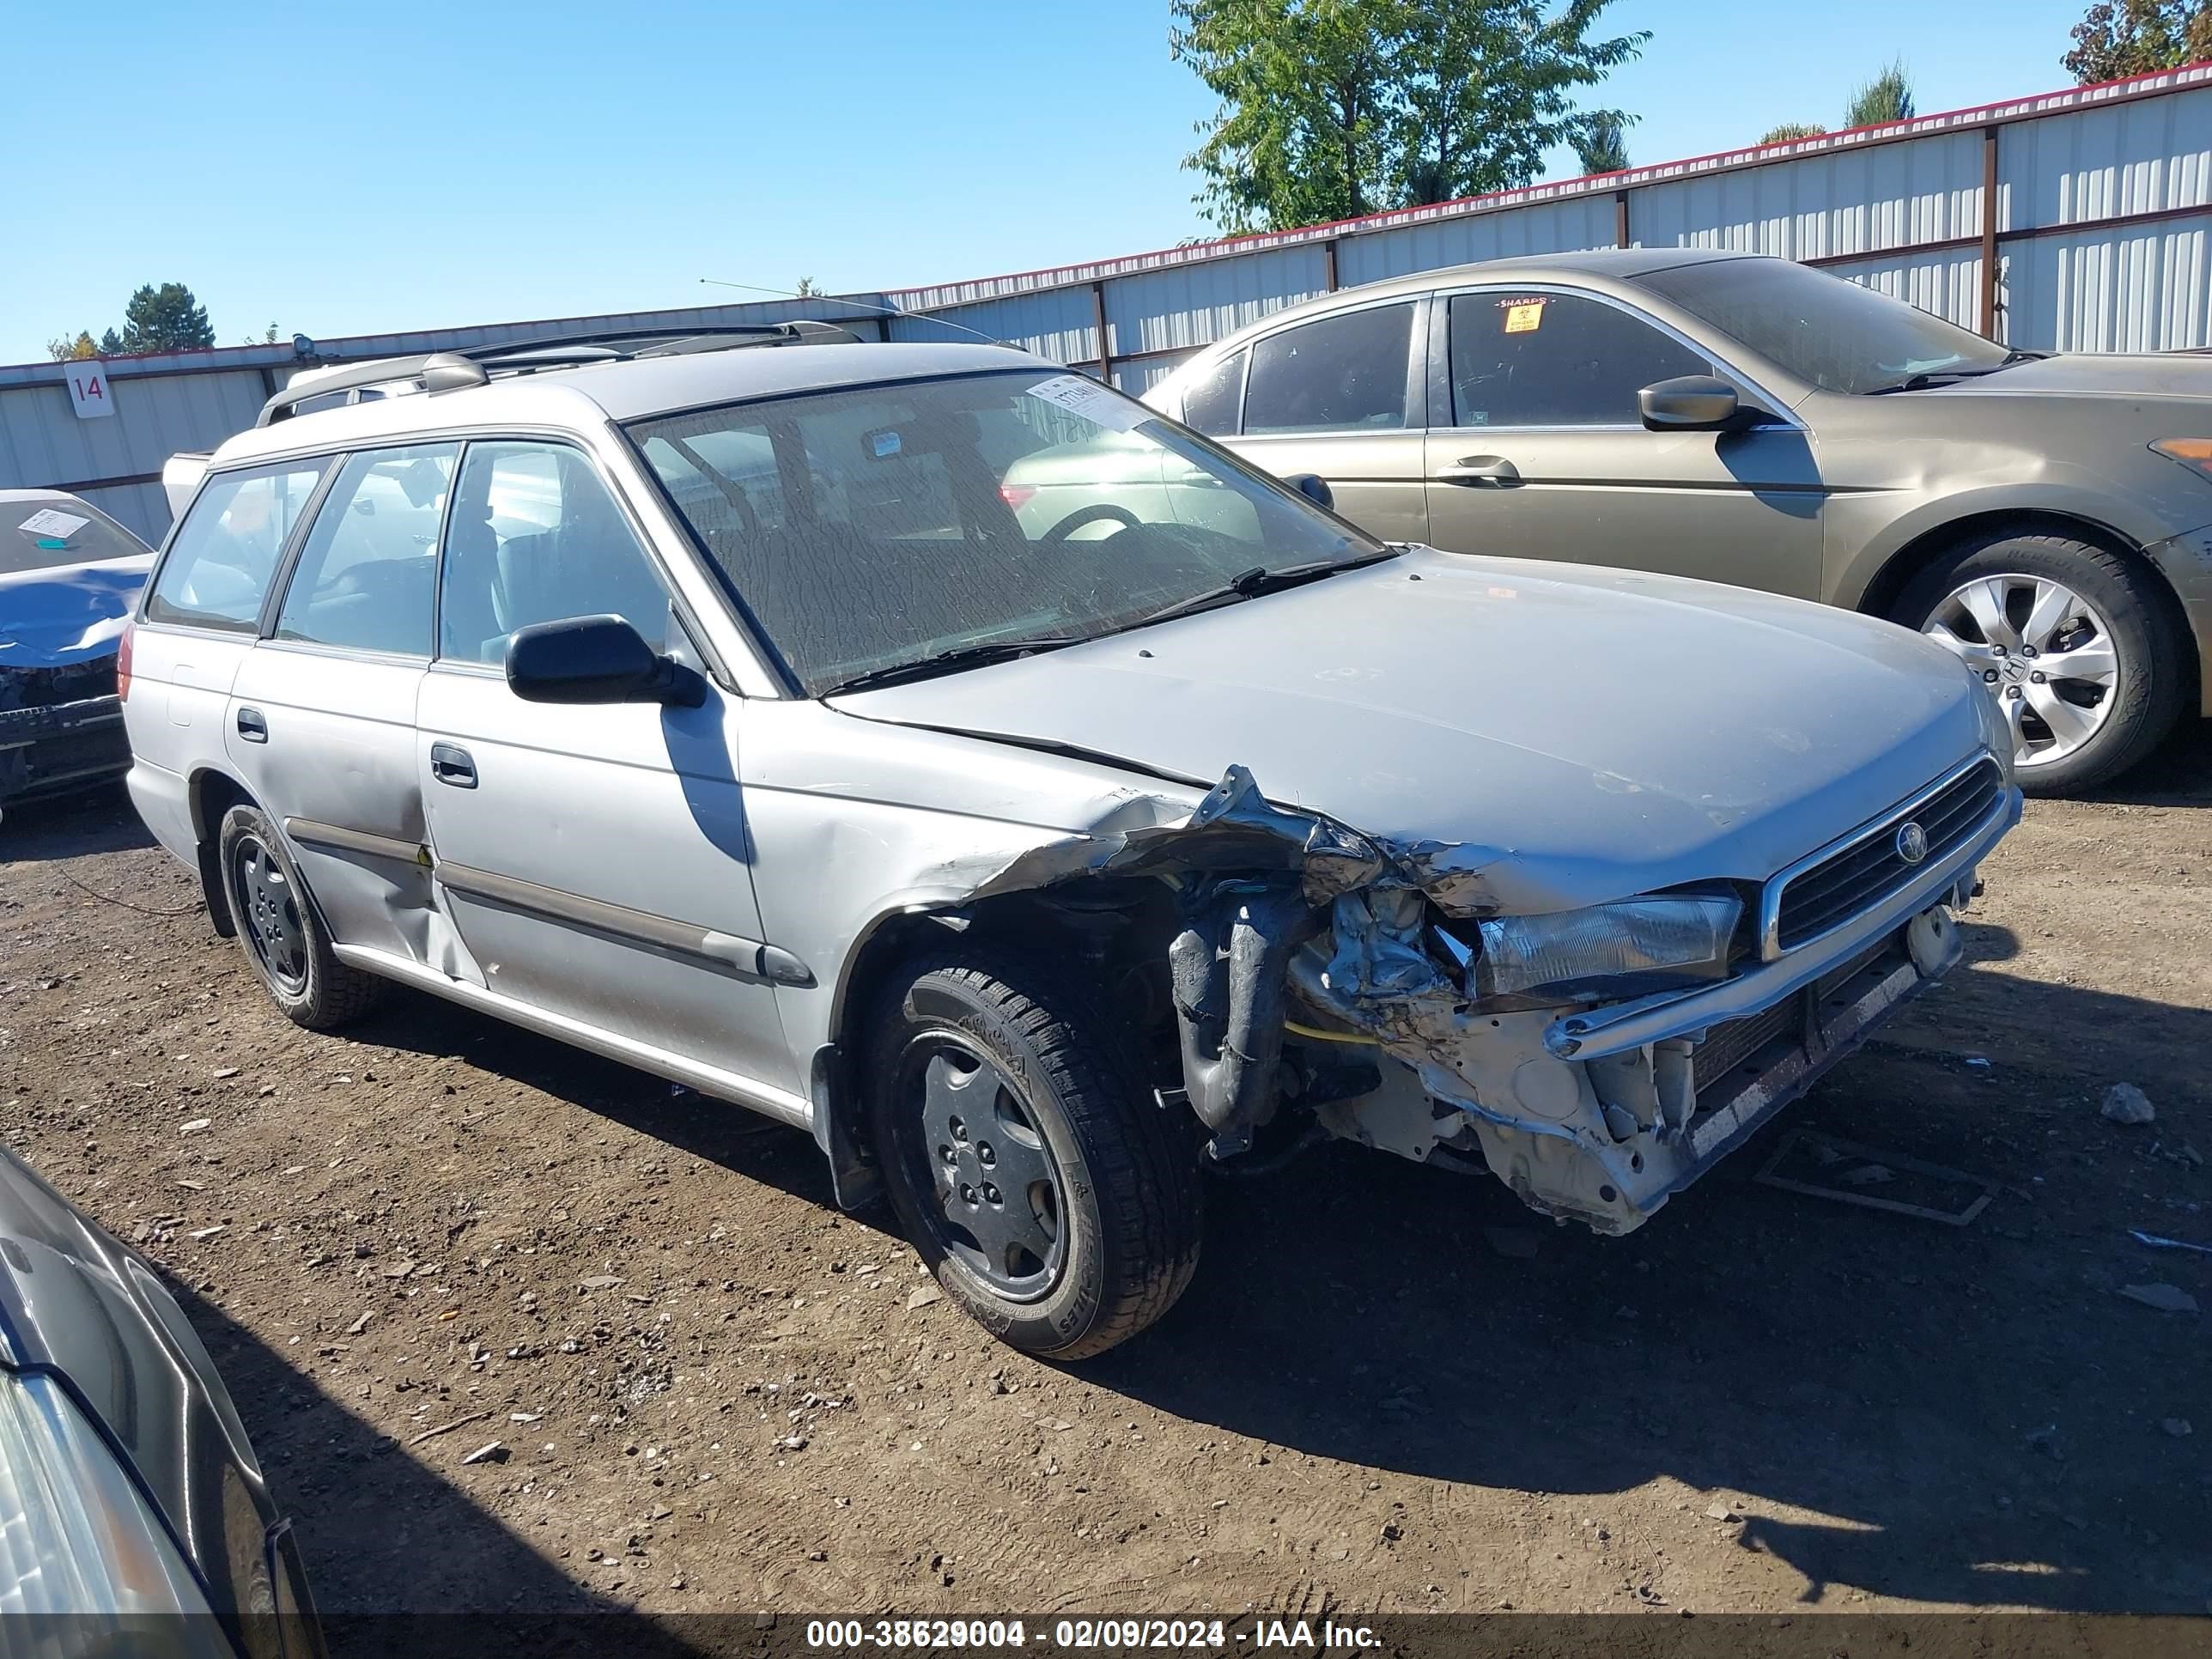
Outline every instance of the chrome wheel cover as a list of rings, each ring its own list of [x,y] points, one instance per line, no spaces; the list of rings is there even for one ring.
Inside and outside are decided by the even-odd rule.
[[[2069,757],[2096,736],[2115,707],[2121,671],[2109,627],[2100,612],[2068,586],[2049,578],[2019,573],[1973,578],[1954,589],[1923,623],[1923,632],[1967,661],[1998,702],[2012,733],[2016,768],[2045,765]]]

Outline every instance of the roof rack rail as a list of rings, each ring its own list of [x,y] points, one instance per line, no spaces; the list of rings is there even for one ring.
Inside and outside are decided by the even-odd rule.
[[[298,415],[302,405],[326,398],[356,393],[368,388],[416,381],[426,394],[484,385],[492,374],[518,374],[608,362],[749,347],[860,342],[860,337],[833,323],[801,320],[766,324],[699,325],[680,329],[638,329],[607,331],[544,339],[515,341],[371,361],[300,379],[268,399],[256,420],[257,428]]]

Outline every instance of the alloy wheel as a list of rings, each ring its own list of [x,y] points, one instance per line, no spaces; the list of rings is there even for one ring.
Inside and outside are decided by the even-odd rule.
[[[231,874],[238,919],[256,961],[270,981],[289,995],[298,995],[306,991],[308,970],[308,948],[297,891],[286,870],[258,836],[248,835],[239,838],[232,851]]]
[[[1062,1179],[1019,1088],[994,1059],[952,1034],[933,1031],[909,1048],[906,1072],[909,1097],[920,1108],[921,1154],[929,1180],[927,1221],[941,1248],[1007,1300],[1030,1301],[1048,1296],[1057,1281],[1066,1257],[1066,1207]]]
[[[2071,589],[2051,579],[2021,573],[1976,577],[1954,589],[1923,622],[1923,631],[1974,667],[2002,709],[2013,738],[2014,765],[2024,768],[2055,763],[2075,753],[2099,733],[2116,704],[2120,670],[2110,629],[2102,615]]]

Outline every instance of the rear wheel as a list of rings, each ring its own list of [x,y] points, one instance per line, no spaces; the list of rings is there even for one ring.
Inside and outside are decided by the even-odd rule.
[[[1965,544],[1922,573],[1904,592],[1892,619],[1923,631],[1969,663],[1999,703],[2013,737],[2015,775],[2031,794],[2063,794],[2094,787],[2135,765],[2163,739],[2179,715],[2185,680],[2185,645],[2156,576],[2110,550],[2056,535],[1999,534]]]
[[[890,1200],[926,1265],[966,1312],[1012,1346],[1068,1360],[1094,1355],[1135,1334],[1168,1311],[1195,1270],[1200,1204],[1192,1146],[1141,1091],[1087,1006],[1027,965],[990,951],[963,951],[911,960],[876,1010],[867,1036],[866,1073],[872,1129]]]
[[[331,1030],[365,1013],[381,996],[386,982],[337,961],[311,896],[270,819],[256,807],[240,803],[227,811],[219,830],[218,864],[237,932],[249,961],[273,1000],[295,1022],[310,1030]]]

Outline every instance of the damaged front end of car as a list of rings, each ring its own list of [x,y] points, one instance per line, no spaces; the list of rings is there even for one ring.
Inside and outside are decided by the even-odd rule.
[[[1999,763],[1983,755],[1767,881],[1720,880],[1551,915],[1506,915],[1484,877],[1492,854],[1462,846],[1395,842],[1266,799],[1249,771],[1233,767],[1186,818],[1039,847],[1002,869],[975,895],[1053,891],[1085,878],[1156,877],[1172,890],[1175,923],[1164,951],[1179,1077],[1158,1089],[1164,1109],[1188,1109],[1203,1127],[1208,1158],[1228,1167],[1267,1161],[1256,1138],[1297,1146],[1329,1135],[1455,1170],[1489,1169],[1534,1209],[1613,1235],[1633,1230],[1853,1048],[1895,1006],[1948,970],[1961,951],[1952,913],[1976,890],[1975,866],[2019,817],[2020,799]]]

